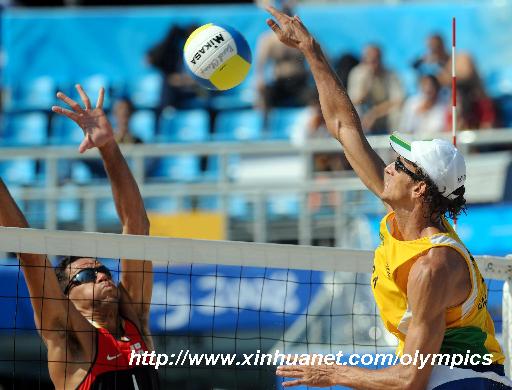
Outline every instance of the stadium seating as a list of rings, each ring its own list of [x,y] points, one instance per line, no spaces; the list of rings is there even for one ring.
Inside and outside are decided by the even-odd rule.
[[[512,93],[507,95],[503,95],[496,99],[496,104],[498,113],[498,117],[500,118],[501,123],[500,123],[502,127],[508,127],[508,128],[512,127]]]
[[[296,219],[300,212],[300,207],[299,196],[296,194],[287,194],[279,194],[269,195],[267,199],[267,215],[269,220],[273,220],[283,218],[291,218]]]
[[[220,209],[220,198],[217,196],[198,196],[197,200],[195,205],[198,210],[205,211],[216,211]]]
[[[130,90],[129,95],[131,100],[136,108],[143,109],[153,109],[158,108],[160,104],[162,85],[162,76],[157,73],[149,73],[139,78],[132,81],[129,86]]]
[[[62,199],[57,204],[57,219],[59,223],[78,223],[82,218],[82,213],[81,204],[80,200],[76,199]]]
[[[34,185],[37,179],[36,174],[36,161],[31,159],[14,159],[10,160],[0,160],[0,177],[5,181],[7,185]]]
[[[45,226],[46,214],[46,206],[45,201],[41,200],[29,200],[23,202],[21,206],[22,211],[26,217],[28,221],[30,227],[35,228],[42,228]]]
[[[171,213],[179,211],[179,206],[177,198],[169,196],[163,197],[148,197],[144,198],[144,202],[147,212]]]
[[[154,111],[150,110],[139,110],[134,113],[131,118],[130,123],[130,130],[134,136],[136,136],[141,139],[145,143],[151,143],[155,141],[156,123],[156,115]]]
[[[68,118],[57,114],[53,114],[51,118],[50,123],[50,143],[54,145],[79,145],[82,141],[84,137],[84,134],[80,127]]]
[[[104,100],[103,105],[103,109],[108,110],[111,108],[112,102],[112,98],[111,94],[113,87],[112,79],[108,75],[104,74],[94,74],[83,79],[80,83],[85,92],[86,92],[91,100],[92,105],[95,106],[100,88],[103,87],[105,90]]]
[[[4,110],[8,112],[13,111],[47,110],[57,101],[56,97],[57,85],[53,77],[46,75],[34,78],[18,80],[16,84],[10,87],[6,87],[7,92],[4,104]]]
[[[232,195],[228,200],[228,213],[229,217],[237,220],[246,221],[251,219],[253,214],[253,205],[245,195]]]
[[[182,110],[178,111],[171,109],[167,109],[162,112],[160,123],[159,140],[166,142],[203,142],[209,140],[209,115],[207,111],[201,109],[189,110]]]
[[[219,111],[233,109],[245,109],[253,106],[256,99],[256,95],[253,81],[252,71],[243,83],[237,87],[226,91],[213,92],[210,99],[211,100],[210,105],[213,109]]]
[[[200,159],[198,156],[190,155],[184,155],[182,156],[177,156],[157,158],[147,161],[146,162],[146,175],[147,181],[167,181],[190,182],[198,181],[201,177],[200,166]]]
[[[13,114],[7,115],[3,118],[2,135],[0,138],[0,146],[40,146],[46,144],[48,140],[48,119],[45,113],[33,112],[32,113],[20,114]]]
[[[70,177],[73,183],[81,185],[91,184],[94,182],[105,180],[107,179],[106,173],[103,167],[103,163],[98,159],[88,159],[84,160],[74,160],[70,162]]]
[[[108,198],[106,199],[101,199],[97,200],[96,205],[96,220],[98,226],[108,226],[115,225],[119,224],[119,218],[116,209],[115,204],[112,198]]]
[[[220,157],[213,155],[215,156],[208,156],[206,162],[206,169],[203,175],[203,180],[208,181],[215,181],[220,179]],[[232,178],[233,168],[239,163],[240,159],[240,155],[229,155],[227,158],[227,172],[226,172],[228,180]]]
[[[495,69],[488,74],[485,80],[485,86],[490,96],[497,97],[504,95],[512,95],[512,66],[508,66],[500,67],[499,69]]]
[[[290,139],[295,131],[302,131],[302,129],[306,124],[309,117],[309,109],[302,107],[300,108],[278,108],[271,111],[269,115],[269,139]]]
[[[248,109],[246,110],[227,111],[219,113],[216,119],[213,139],[217,141],[246,141],[259,140],[263,138],[263,118],[259,110]]]

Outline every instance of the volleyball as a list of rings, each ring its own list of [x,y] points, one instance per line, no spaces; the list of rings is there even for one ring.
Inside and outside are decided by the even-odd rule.
[[[209,23],[198,28],[189,36],[184,46],[184,60],[188,70],[194,79],[202,86],[214,90],[227,90],[235,87],[244,81],[249,71],[251,64],[251,52],[247,42],[240,32],[229,26]]]

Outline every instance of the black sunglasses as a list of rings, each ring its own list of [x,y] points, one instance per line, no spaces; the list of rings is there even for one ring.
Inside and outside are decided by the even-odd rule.
[[[110,270],[106,266],[102,265],[95,268],[85,268],[81,270],[73,276],[66,287],[64,291],[65,295],[67,295],[72,287],[78,285],[85,283],[94,282],[96,281],[97,275],[99,272],[105,274],[111,281],[112,277]]]
[[[398,158],[395,161],[395,168],[397,171],[401,171],[405,173],[415,181],[419,181],[424,180],[422,176],[408,169],[403,163],[400,159],[400,157],[396,157]]]

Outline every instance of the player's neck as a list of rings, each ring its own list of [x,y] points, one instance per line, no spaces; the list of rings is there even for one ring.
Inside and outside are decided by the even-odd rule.
[[[119,305],[113,302],[112,303],[101,305],[101,307],[95,307],[90,313],[84,314],[85,318],[95,326],[103,328],[107,330],[116,337],[122,336],[122,320],[119,314]]]
[[[396,225],[403,240],[408,241],[418,239],[422,237],[426,237],[444,231],[441,221],[439,219],[432,221],[430,214],[424,207],[418,205],[411,210],[407,209],[401,209],[399,208],[395,210],[395,217]]]

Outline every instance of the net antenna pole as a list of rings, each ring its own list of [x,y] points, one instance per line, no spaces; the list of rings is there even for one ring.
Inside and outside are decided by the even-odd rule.
[[[457,123],[457,102],[456,95],[457,97],[456,84],[456,48],[456,19],[454,16],[452,19],[452,51],[451,55],[452,61],[452,81],[451,85],[452,91],[452,141],[454,146],[457,147],[456,131]],[[453,221],[455,230],[457,226],[457,219],[456,216]]]

